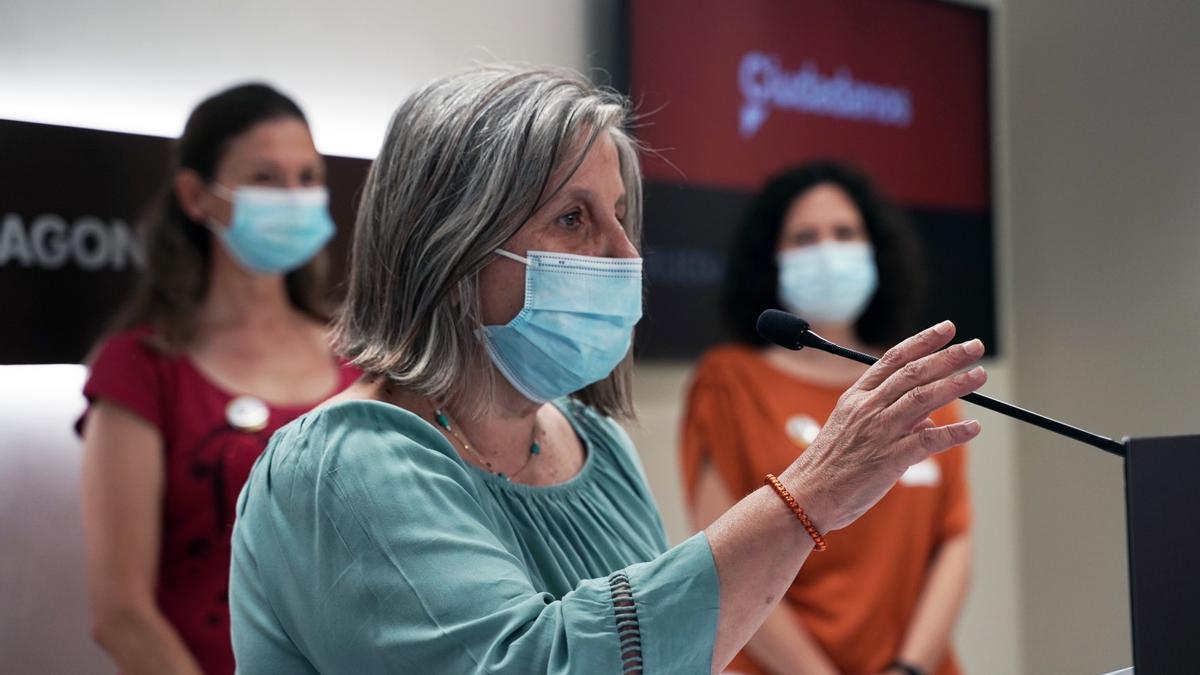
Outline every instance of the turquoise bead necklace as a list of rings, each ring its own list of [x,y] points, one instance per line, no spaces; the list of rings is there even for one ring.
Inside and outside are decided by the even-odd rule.
[[[540,444],[536,441],[537,431],[536,423],[534,430],[529,452],[523,465],[512,473],[508,474],[495,470],[492,462],[473,447],[464,435],[460,434],[452,424],[449,416],[442,408],[434,408],[434,418],[437,425],[443,429],[468,452],[484,465],[489,472],[503,479],[511,481],[515,477],[522,473],[530,464],[533,458],[541,453]]]

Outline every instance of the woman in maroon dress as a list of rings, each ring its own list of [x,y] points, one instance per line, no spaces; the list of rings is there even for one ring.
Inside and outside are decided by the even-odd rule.
[[[302,112],[292,100],[265,85],[253,84],[232,88],[206,99],[193,111],[176,146],[170,181],[146,227],[148,269],[116,329],[94,352],[84,391],[90,405],[80,425],[85,447],[83,490],[90,594],[95,638],[125,673],[234,673],[227,594],[234,505],[245,479],[273,431],[352,382],[358,373],[332,356],[326,333],[324,245],[333,233],[324,184],[324,167]]]

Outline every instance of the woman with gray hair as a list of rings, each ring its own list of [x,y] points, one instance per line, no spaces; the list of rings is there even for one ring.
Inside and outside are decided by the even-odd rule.
[[[346,305],[336,330],[341,351],[367,374],[356,386],[278,432],[254,469],[239,502],[230,596],[235,650],[240,672],[567,673],[718,672],[771,612],[811,550],[825,546],[823,534],[847,525],[873,505],[911,464],[977,435],[974,421],[935,428],[927,414],[984,383],[982,369],[960,372],[983,352],[977,340],[948,348],[954,327],[946,321],[896,346],[849,389],[808,451],[696,536],[670,549],[634,448],[613,418],[632,416],[630,334],[641,313],[641,179],[635,144],[626,133],[627,101],[569,72],[492,67],[474,70],[429,84],[399,107],[368,179],[359,213]]]

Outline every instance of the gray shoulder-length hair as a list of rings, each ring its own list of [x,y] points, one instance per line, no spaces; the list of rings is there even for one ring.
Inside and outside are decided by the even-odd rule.
[[[637,144],[626,131],[631,114],[627,99],[614,91],[595,86],[573,71],[490,66],[473,69],[432,83],[410,96],[394,114],[382,148],[370,170],[358,212],[345,305],[334,327],[338,351],[369,376],[384,378],[415,393],[471,411],[477,411],[492,398],[496,378],[479,335],[482,326],[478,274],[502,245],[572,176],[599,135],[607,131],[617,146],[628,206],[624,227],[631,242],[640,249],[642,190]],[[608,377],[572,395],[608,416],[632,417],[631,352]]]

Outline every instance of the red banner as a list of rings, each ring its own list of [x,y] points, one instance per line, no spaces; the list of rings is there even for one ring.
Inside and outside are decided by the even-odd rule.
[[[960,211],[987,211],[990,207],[988,16],[985,10],[928,0],[632,0],[630,8],[632,93],[639,112],[650,113],[637,135],[663,157],[647,157],[645,174],[653,180],[755,190],[769,175],[795,163],[822,157],[850,161],[874,176],[891,196],[906,204]]]

